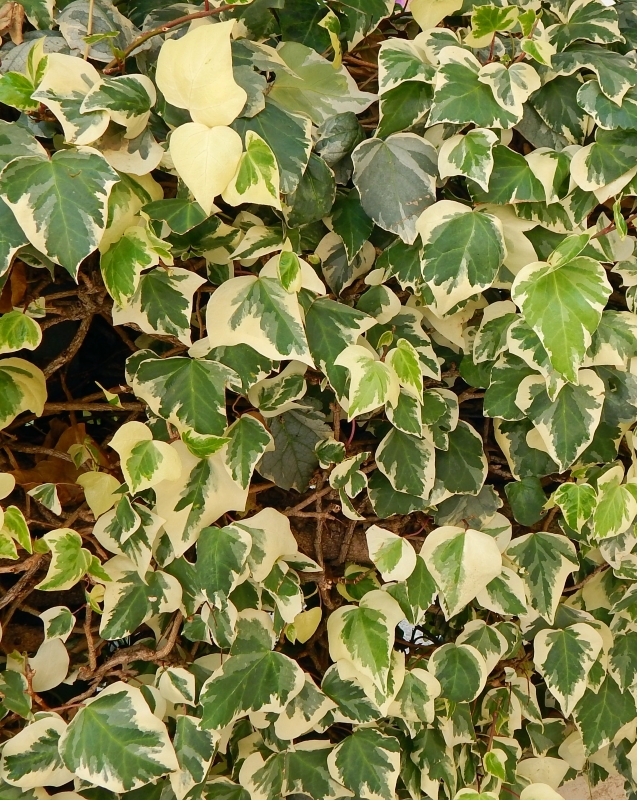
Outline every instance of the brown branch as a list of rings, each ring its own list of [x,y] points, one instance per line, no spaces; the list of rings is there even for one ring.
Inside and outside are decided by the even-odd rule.
[[[43,416],[73,411],[92,411],[97,412],[110,411],[114,412],[135,411],[141,411],[146,409],[146,405],[142,403],[138,402],[121,403],[120,406],[111,405],[106,402],[95,402],[67,401],[69,402],[47,403],[44,406]]]
[[[230,4],[214,9],[210,9],[184,16],[176,19],[157,28],[151,30],[139,36],[122,52],[120,56],[113,59],[103,70],[103,74],[109,74],[117,70],[134,51],[152,37],[165,33],[174,28],[194,20],[216,15],[236,8],[237,4]]]
[[[78,330],[70,344],[59,356],[48,363],[43,370],[45,377],[48,378],[58,370],[73,359],[79,350],[87,334],[93,318],[92,313],[82,319]]]
[[[92,610],[91,606],[88,602],[86,605],[84,625],[84,632],[86,639],[89,663],[88,666],[91,673],[96,672],[97,664],[96,650],[91,628],[92,618]]]

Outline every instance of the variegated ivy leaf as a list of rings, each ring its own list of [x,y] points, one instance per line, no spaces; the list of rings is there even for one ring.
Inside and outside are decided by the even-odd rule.
[[[165,726],[152,712],[140,690],[118,681],[84,704],[66,729],[60,740],[60,753],[65,764],[78,778],[113,792],[125,792],[139,788],[178,768],[178,762]]]
[[[414,134],[400,133],[389,136],[386,140],[372,139],[362,142],[352,154],[354,165],[354,183],[359,192],[362,206],[369,217],[380,227],[398,235],[406,243],[413,244],[417,236],[416,221],[422,211],[434,202],[437,155],[431,144]]]
[[[163,43],[157,63],[156,83],[166,100],[174,106],[188,110],[194,122],[210,128],[229,125],[240,113],[247,99],[246,91],[236,83],[233,76],[230,38],[235,22],[230,20],[214,25],[204,25],[191,30],[184,36],[178,39],[168,39]]]
[[[213,604],[217,604],[220,592],[227,598],[233,589],[247,577],[245,567],[253,544],[249,529],[231,525],[224,528],[210,527],[202,531],[197,543],[197,552],[196,571],[202,592]]]
[[[623,105],[623,100],[627,93],[635,84],[634,75],[635,63],[634,56],[628,55],[622,56],[618,53],[593,44],[577,42],[555,56],[551,61],[552,71],[564,75],[569,75],[582,69],[590,70],[596,74],[598,80],[592,82],[593,87],[597,87],[616,107]],[[590,97],[587,91],[582,95]]]
[[[520,11],[516,6],[508,7],[499,7],[494,4],[486,4],[475,9],[471,15],[471,33],[466,41],[472,48],[479,48],[489,45],[495,33],[512,30],[517,24]]]
[[[562,472],[574,463],[592,441],[601,418],[605,391],[603,382],[593,370],[580,370],[577,376],[578,385],[567,384],[561,388],[553,402],[548,395],[544,378],[533,375],[524,378],[520,384],[515,399],[516,404],[532,422],[550,456],[559,466]]]
[[[308,387],[304,376],[307,370],[307,365],[300,362],[292,361],[280,373],[272,378],[266,378],[254,384],[248,391],[248,399],[264,418],[271,418],[291,409],[298,408],[296,401],[301,399],[305,394]]]
[[[514,110],[500,104],[487,80],[482,81],[483,71],[487,71],[486,76],[488,79],[488,66],[483,68],[476,57],[467,50],[453,45],[442,49],[438,56],[440,65],[436,76],[435,91],[432,107],[429,118],[429,124],[445,122],[457,124],[464,124],[470,122],[481,128],[511,128],[521,118]]]
[[[361,414],[371,411],[387,403],[395,406],[398,401],[400,386],[398,377],[393,369],[379,359],[378,355],[367,348],[360,345],[350,345],[339,354],[335,361],[336,365],[348,369],[350,376],[350,384],[348,402],[348,416],[350,420]]]
[[[427,436],[420,438],[393,427],[380,443],[375,454],[377,466],[390,482],[394,489],[427,500],[433,490],[436,477],[434,442]]]
[[[540,88],[541,84],[540,77],[531,65],[524,63],[515,63],[506,68],[503,63],[495,62],[481,68],[478,81],[490,87],[497,102],[504,108],[508,110],[519,119],[524,113],[523,105],[532,93]]]
[[[604,5],[603,0],[581,0],[572,4],[567,14],[562,15],[564,22],[548,27],[547,32],[551,40],[560,51],[572,42],[581,39],[600,44],[611,43],[622,39],[615,8]]]
[[[226,435],[229,440],[227,448],[225,452],[226,464],[233,479],[244,489],[248,489],[255,467],[265,452],[273,449],[273,439],[270,433],[258,419],[246,413],[238,419],[227,431]]]
[[[496,301],[485,308],[481,322],[473,343],[473,359],[476,364],[494,360],[508,347],[508,339],[507,335],[510,327],[518,318],[515,305],[510,301]]]
[[[133,563],[141,577],[145,576],[149,568],[154,548],[162,526],[165,520],[145,509],[141,504],[135,503],[130,508],[133,516],[139,520],[136,528],[131,532],[130,528],[126,529],[123,523],[120,509],[126,506],[124,499],[119,502],[116,510],[106,512],[96,521],[93,532],[98,542],[110,552],[127,558]]]
[[[115,556],[104,565],[104,570],[110,580],[105,584],[103,612],[100,623],[100,636],[105,639],[120,639],[128,636],[153,615],[173,612],[179,607],[182,597],[182,589],[176,578],[160,570],[147,572],[144,577],[140,576],[136,565],[125,556]]]
[[[509,649],[509,643],[503,634],[494,626],[489,625],[480,619],[468,622],[456,640],[456,645],[464,644],[472,646],[483,656],[488,672],[491,673],[498,663],[501,657],[505,655]]]
[[[14,213],[17,220],[32,244],[54,262],[62,265],[72,276],[76,277],[80,262],[96,248],[106,227],[107,202],[110,189],[120,179],[103,157],[93,150],[68,149],[55,152],[51,158],[31,157],[18,158],[7,166],[0,177],[0,193]]]
[[[552,624],[555,614],[567,577],[579,568],[579,564],[574,545],[567,537],[546,532],[530,533],[515,539],[506,551],[506,555],[516,564],[526,585],[531,604],[537,613]]]
[[[66,723],[56,714],[47,714],[21,730],[4,745],[0,767],[0,776],[5,783],[26,790],[44,786],[61,786],[73,779],[73,773],[66,768],[58,751],[58,742],[66,727]]]
[[[265,140],[253,131],[247,130],[245,136],[245,151],[242,156],[235,175],[223,192],[224,201],[234,206],[244,203],[256,203],[281,209],[279,179],[279,169],[273,152]]]
[[[0,316],[0,354],[4,354],[22,349],[33,350],[38,347],[42,339],[42,332],[38,322],[20,311],[11,311]]]
[[[458,134],[445,140],[440,148],[438,165],[440,177],[446,178],[458,175],[462,175],[474,181],[486,192],[489,188],[489,181],[494,164],[493,153],[493,147],[498,141],[498,137],[492,130],[477,128],[465,134]]]
[[[446,314],[461,301],[466,300],[492,285],[505,255],[502,226],[498,218],[453,201],[442,200],[426,209],[416,223],[423,243],[422,260],[423,277],[436,302],[435,313],[439,316]],[[453,248],[449,248],[449,242],[453,242]]]
[[[204,781],[215,753],[216,736],[212,732],[200,729],[198,718],[184,714],[177,716],[175,734],[173,742],[180,769],[169,776],[173,791],[177,797],[185,797],[191,789]]]
[[[69,528],[61,528],[45,534],[43,538],[51,553],[51,559],[46,576],[36,587],[42,591],[63,591],[71,588],[88,573],[101,582],[109,581],[108,575],[104,573],[99,560],[88,550],[82,547],[83,540],[79,534]]]
[[[14,506],[9,506],[4,509],[4,513],[0,518],[0,531],[10,537],[29,553],[33,552],[30,534],[24,515],[18,507]]]
[[[343,513],[348,519],[357,520],[364,519],[354,508],[351,499],[357,497],[367,486],[367,477],[359,468],[370,455],[369,451],[363,451],[357,455],[342,461],[334,467],[329,476],[329,484],[339,492]]]
[[[379,93],[382,94],[398,86],[405,81],[415,81],[431,83],[435,76],[435,68],[427,62],[423,52],[415,41],[394,38],[382,41],[378,55],[379,71],[378,75]]]
[[[582,737],[585,755],[589,755],[598,751],[612,741],[621,728],[634,718],[636,712],[634,700],[631,694],[622,692],[612,676],[607,676],[595,693],[590,687],[577,705],[573,714],[575,722]]]
[[[289,112],[303,114],[319,125],[336,114],[349,111],[360,114],[376,99],[374,95],[359,90],[351,75],[342,66],[337,69],[313,49],[295,41],[285,41],[276,51],[291,71],[279,71],[269,96],[276,104]]]
[[[412,0],[410,10],[414,18],[423,31],[434,27],[447,16],[451,15],[460,10],[463,4],[462,0]]]
[[[386,361],[398,377],[400,385],[410,394],[418,400],[422,400],[422,393],[423,389],[421,364],[419,354],[413,344],[406,339],[401,338],[396,341],[396,347],[387,352]]]
[[[387,693],[394,637],[394,628],[403,616],[399,604],[388,594],[379,590],[371,590],[361,599],[359,607],[349,605],[341,607],[331,614],[327,621],[330,655],[333,661],[345,660],[366,677],[383,693]]]
[[[193,305],[193,294],[205,282],[204,278],[189,270],[178,268],[166,269],[162,267],[157,267],[141,276],[137,290],[124,306],[113,305],[113,320],[115,325],[132,323],[146,333],[175,336],[186,345],[191,345],[190,322]]]
[[[184,704],[195,705],[195,675],[182,667],[169,667],[161,671],[157,682],[157,686],[165,699],[176,704]]]
[[[634,129],[637,122],[637,90],[633,88],[628,89],[622,100],[621,105],[618,105],[607,97],[602,90],[599,82],[595,80],[590,80],[581,85],[577,95],[577,101],[580,106],[595,122],[600,128],[611,130],[616,128],[629,129]]]
[[[484,589],[477,593],[476,600],[481,606],[501,615],[522,615],[528,613],[524,583],[517,573],[507,567],[503,566],[500,575],[490,581]]]
[[[614,536],[627,530],[637,514],[637,484],[630,482],[622,486],[624,474],[623,465],[617,464],[597,479],[597,502],[592,515],[592,529],[595,537],[599,539]]]
[[[387,530],[376,525],[372,525],[366,532],[366,537],[370,558],[381,574],[384,581],[404,581],[409,578],[416,566],[417,560],[416,552],[411,544],[401,537]]]
[[[587,689],[587,677],[595,662],[603,646],[603,640],[599,632],[586,623],[578,623],[560,630],[545,629],[536,634],[534,641],[534,664],[545,680],[548,688],[558,701],[565,715],[569,716]]]
[[[553,502],[558,505],[563,514],[567,524],[571,529],[581,532],[585,523],[590,520],[597,504],[597,494],[594,488],[586,483],[579,484],[567,482],[562,484],[552,496]]]
[[[207,305],[206,322],[209,333],[208,346],[214,347],[247,344],[263,355],[274,360],[293,359],[313,366],[297,296],[286,291],[278,279],[267,277],[238,277],[225,282],[215,291]]]
[[[34,498],[46,508],[58,516],[63,512],[57,490],[56,484],[50,483],[44,483],[28,491],[29,496]]]
[[[72,632],[76,622],[75,617],[66,606],[54,606],[41,613],[40,616],[44,626],[45,641],[59,638],[65,643]]]
[[[160,261],[170,266],[173,262],[169,245],[157,237],[146,227],[135,226],[127,229],[123,236],[101,255],[100,264],[103,279],[109,293],[118,305],[123,306],[134,296],[138,288],[143,270],[158,265]]]
[[[153,440],[152,431],[141,422],[128,422],[119,428],[109,444],[120,456],[122,472],[130,490],[135,493],[156,485],[164,480],[171,481],[177,480],[181,473],[181,463],[175,451],[167,443]]]
[[[553,368],[569,381],[577,383],[577,373],[601,319],[601,315],[612,289],[601,264],[593,259],[578,255],[571,260],[553,265],[542,262],[530,264],[518,273],[511,289],[513,301],[518,305],[526,322],[536,333],[547,352]]]
[[[443,526],[430,534],[426,539],[421,550],[421,555],[441,592],[441,602],[447,619],[456,615],[484,589],[495,578],[499,576],[502,568],[502,557],[495,541],[491,536],[480,531],[449,526]]]
[[[587,353],[585,364],[595,366],[613,366],[619,369],[623,369],[628,359],[637,356],[637,316],[629,312],[623,312],[604,310],[602,314],[600,324],[593,335],[591,344]]]
[[[394,797],[400,766],[400,742],[392,736],[388,736],[373,728],[358,730],[335,747],[328,756],[328,762],[330,773],[334,779],[365,800],[390,800]]]
[[[147,403],[155,414],[173,424],[181,434],[187,432],[200,436],[222,436],[227,426],[225,399],[226,386],[236,387],[239,378],[233,370],[215,361],[203,359],[198,360],[186,357],[160,358],[149,357],[140,362],[134,374],[133,383],[135,394]]]
[[[271,651],[274,645],[274,633],[270,617],[264,611],[245,611],[240,614],[237,624],[237,635],[229,656],[217,670],[207,679],[202,688],[200,698],[203,714],[201,725],[206,729],[218,730],[250,712],[272,711],[278,713],[302,690],[305,683],[304,674],[296,662],[281,653]]]
[[[573,157],[571,164],[571,175],[576,184],[585,191],[595,192],[598,199],[604,200],[618,192],[632,180],[636,172],[634,161],[637,150],[637,132],[629,131],[597,129],[595,142],[578,150]]]
[[[32,95],[34,99],[47,106],[55,115],[61,123],[66,140],[79,146],[92,144],[105,132],[110,120],[109,114],[103,109],[87,109],[85,114],[82,109],[83,102],[88,92],[101,83],[101,78],[95,67],[87,61],[72,56],[59,53],[52,53],[47,56],[45,73],[37,89]]]
[[[150,109],[154,106],[156,98],[156,91],[153,83],[147,76],[140,74],[130,74],[112,78],[106,77],[94,84],[82,102],[80,109],[81,113],[85,115],[89,112],[100,111],[107,111],[112,121],[126,128],[125,138],[133,139],[142,133],[146,126],[150,115]]]
[[[441,686],[443,697],[453,702],[471,702],[483,690],[488,674],[486,664],[483,657],[477,649],[467,644],[445,644],[435,650],[427,665],[428,670],[436,677]]]

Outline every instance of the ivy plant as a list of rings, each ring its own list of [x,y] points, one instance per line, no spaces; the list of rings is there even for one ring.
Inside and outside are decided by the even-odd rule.
[[[637,2],[631,0],[238,0],[231,4],[135,0],[11,0],[0,5],[0,380],[0,799],[127,800],[337,800],[559,800],[561,785],[583,773],[591,786],[619,772],[630,798],[637,798],[637,349]]]

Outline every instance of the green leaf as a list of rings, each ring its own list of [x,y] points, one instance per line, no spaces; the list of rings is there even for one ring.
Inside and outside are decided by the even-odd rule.
[[[585,753],[589,755],[595,753],[609,743],[621,728],[633,719],[637,712],[634,700],[629,692],[622,692],[613,678],[608,675],[595,694],[592,689],[588,689],[575,708],[573,716],[582,737]]]
[[[453,702],[470,702],[478,696],[484,686],[488,674],[485,662],[480,653],[473,647],[469,645],[445,644],[436,649],[429,661],[428,666],[429,671],[438,679],[442,690],[442,696]]]
[[[496,145],[493,149],[494,166],[489,179],[487,190],[477,184],[470,184],[473,199],[478,202],[487,202],[501,205],[512,202],[533,202],[544,201],[546,197],[543,186],[524,157],[504,145]]]
[[[588,118],[583,108],[578,102],[578,91],[582,85],[576,76],[557,77],[548,82],[531,96],[529,103],[548,128],[563,137],[571,144],[583,144],[587,133]]]
[[[637,633],[632,631],[628,631],[615,637],[613,646],[609,652],[609,661],[608,668],[611,675],[615,680],[623,692],[633,686],[637,677]]]
[[[34,93],[35,87],[29,77],[17,72],[5,72],[0,79],[0,102],[14,107],[24,111],[36,111],[40,103],[30,97]]]
[[[566,22],[551,27],[550,39],[559,50],[563,50],[565,46],[576,40],[581,39],[600,44],[611,43],[619,40],[621,36],[618,25],[616,8],[605,6],[602,0],[591,0],[591,2],[571,6]]]
[[[495,541],[491,536],[480,531],[452,526],[444,526],[429,534],[421,550],[421,556],[434,579],[441,593],[440,601],[447,620],[459,613],[470,602],[495,578],[499,575],[502,567],[502,557]]]
[[[306,313],[305,322],[310,352],[316,364],[326,375],[338,397],[344,397],[348,373],[346,368],[335,363],[336,359],[347,347],[355,344],[359,336],[375,324],[373,318],[357,310],[328,298],[317,298]]]
[[[252,539],[246,530],[231,525],[224,528],[209,527],[202,530],[197,543],[196,575],[202,592],[206,595],[211,603],[217,604],[220,592],[227,598],[240,582],[248,556],[252,547]]]
[[[112,298],[120,305],[124,305],[135,295],[144,269],[158,265],[161,260],[170,265],[173,260],[165,243],[153,235],[148,229],[141,227],[132,227],[101,256],[100,264],[103,280]]]
[[[560,390],[555,400],[551,402],[544,379],[539,376],[529,376],[522,381],[516,399],[516,403],[532,422],[550,456],[560,466],[560,471],[564,471],[576,461],[593,439],[595,431],[600,421],[604,397],[604,385],[600,378],[591,370],[581,370],[578,376],[579,385],[566,384]]]
[[[433,443],[425,438],[416,438],[393,427],[381,441],[376,452],[376,462],[378,467],[387,478],[396,491],[427,499],[432,491],[436,475],[435,468],[435,460]]]
[[[441,179],[458,175],[462,175],[476,182],[486,193],[489,189],[489,180],[494,167],[493,146],[498,141],[497,134],[487,129],[477,128],[465,134],[458,134],[445,140],[440,148],[439,159],[439,170]]]
[[[565,536],[543,532],[527,534],[515,539],[506,551],[506,555],[520,568],[522,577],[526,585],[532,606],[538,614],[552,624],[567,577],[579,568],[579,562],[573,544]]]
[[[283,42],[277,52],[292,72],[279,71],[269,96],[274,102],[288,112],[305,114],[318,126],[335,114],[350,111],[357,113],[364,111],[375,99],[374,95],[358,91],[356,84],[345,68],[341,67],[335,70],[331,64],[312,49],[296,42]]]
[[[372,232],[374,224],[362,208],[358,191],[354,188],[345,195],[338,196],[332,210],[332,223],[333,229],[342,239],[349,261],[352,261]]]
[[[436,87],[428,124],[444,123],[463,124],[470,122],[481,128],[511,128],[521,117],[500,105],[496,99],[490,86],[480,80],[483,76],[480,63],[469,51],[452,45],[443,49],[438,56],[440,65],[436,80]]]
[[[260,421],[247,414],[239,418],[228,430],[227,435],[230,440],[228,446],[226,457],[226,463],[233,479],[246,490],[249,486],[255,466],[263,455],[273,444],[273,438]]]
[[[520,481],[506,484],[505,490],[513,515],[518,523],[530,527],[540,520],[545,514],[544,508],[547,499],[539,479],[534,477],[526,477]]]
[[[90,552],[82,546],[82,537],[71,529],[63,528],[44,535],[44,539],[49,547],[52,555],[46,577],[38,584],[37,588],[42,591],[62,591],[71,588],[83,577],[91,565],[92,557]]]
[[[367,413],[387,403],[396,406],[400,389],[398,377],[392,368],[378,359],[366,348],[360,345],[351,345],[340,353],[336,360],[338,366],[346,367],[349,371],[350,375],[349,403],[348,416],[350,420],[361,414]]]
[[[123,792],[137,789],[178,768],[177,759],[164,724],[152,714],[140,690],[117,681],[105,689],[96,697],[79,709],[60,740],[60,753],[65,764],[78,778],[114,792]]]
[[[278,652],[271,652],[270,648],[274,643],[268,640],[272,634],[271,621],[265,612],[243,612],[243,621],[239,621],[235,644],[240,646],[239,652],[233,653],[223,663],[207,680],[202,687],[200,698],[203,714],[201,725],[206,729],[218,730],[234,720],[251,712],[266,711],[280,712],[288,702],[300,692],[304,684],[304,674],[295,661]],[[263,633],[254,632],[259,638],[247,638],[249,626],[260,628]]]
[[[312,153],[303,176],[293,192],[288,194],[285,199],[285,209],[287,224],[291,229],[315,222],[328,215],[334,202],[336,187],[335,178],[333,172],[323,159]]]
[[[381,42],[378,57],[378,65],[379,69],[378,76],[379,90],[381,94],[400,85],[404,81],[419,81],[431,84],[435,76],[435,69],[423,59],[422,54],[413,41],[396,38],[390,38]]]
[[[146,204],[142,210],[153,220],[165,221],[174,233],[185,234],[206,220],[206,214],[197,203],[183,198],[168,198]]]
[[[280,487],[286,489],[294,488],[298,491],[305,491],[318,464],[318,460],[314,449],[317,442],[330,436],[332,431],[327,425],[323,414],[312,405],[302,405],[300,408],[288,411],[273,419],[270,426],[270,432],[274,440],[274,452],[265,452],[256,469],[264,478],[272,480]]]
[[[222,436],[227,426],[225,402],[225,390],[228,385],[235,386],[236,374],[226,366],[210,360],[200,360],[183,357],[167,358],[148,358],[141,362],[134,375],[134,390],[137,396],[144,400],[155,414],[170,422],[181,432],[189,431],[202,436]]]
[[[383,734],[376,729],[360,729],[344,739],[328,756],[328,764],[332,777],[347,788],[366,800],[393,800],[400,764],[400,745],[398,739]]]
[[[433,96],[433,89],[429,84],[418,81],[406,81],[380,95],[379,107],[379,123],[376,134],[379,138],[384,138],[394,133],[411,128],[421,121],[430,109]]]
[[[0,767],[0,775],[5,782],[23,789],[39,788],[43,784],[54,786],[60,786],[72,779],[73,774],[64,765],[58,751],[58,742],[66,727],[65,722],[53,714],[37,720],[21,730],[4,745]]]
[[[274,153],[279,167],[281,191],[288,194],[295,190],[305,171],[312,147],[310,120],[305,116],[293,113],[274,103],[267,96],[264,110],[250,118],[238,118],[232,125],[245,139],[246,131],[254,131],[267,143]]]
[[[416,221],[422,211],[435,201],[435,180],[437,156],[430,144],[414,134],[395,134],[385,140],[373,139],[362,142],[355,150],[352,156],[354,164],[354,183],[360,195],[362,206],[366,213],[379,227],[396,234],[406,243],[413,244],[417,236]]]
[[[442,317],[461,301],[466,300],[492,285],[504,258],[505,251],[502,227],[498,219],[491,215],[475,211],[454,201],[443,200],[429,207],[419,218],[417,225],[423,243],[422,260],[423,277],[436,300],[435,313]]]
[[[577,383],[577,372],[591,343],[592,337],[600,322],[602,312],[611,291],[611,287],[599,262],[580,255],[569,262],[553,266],[540,262],[527,266],[517,275],[512,288],[512,298],[519,307],[526,321],[538,335],[549,356],[552,366],[567,380]]]
[[[564,714],[569,716],[586,691],[588,675],[598,657],[603,645],[602,637],[594,628],[585,623],[578,623],[561,630],[542,630],[536,636],[534,642],[534,664],[546,682],[548,688],[559,702]]]
[[[42,332],[38,323],[24,313],[17,311],[11,311],[0,316],[0,354],[17,351],[23,348],[33,350],[38,347],[42,339]]]
[[[634,74],[635,65],[631,58],[593,44],[578,43],[570,46],[564,51],[555,55],[551,61],[551,69],[558,74],[565,75],[570,75],[582,69],[594,72],[599,80],[597,84],[606,97],[618,105],[623,105],[623,100],[629,89],[635,85]]]
[[[50,160],[40,157],[24,157],[8,165],[0,178],[0,192],[32,244],[53,261],[63,266],[75,278],[80,262],[96,248],[106,227],[107,200],[111,188],[119,178],[103,157],[95,152],[83,152],[69,149],[56,152]]]
[[[586,483],[581,484],[571,483],[563,483],[552,496],[552,500],[559,506],[569,527],[581,533],[583,526],[591,517],[597,503],[597,495],[593,487]]]
[[[0,360],[0,428],[4,428],[12,422],[14,418],[24,411],[30,410],[38,416],[42,414],[47,395],[45,378],[41,370],[23,359],[12,357]]]
[[[461,420],[456,428],[448,434],[449,441],[448,450],[436,450],[436,478],[447,492],[454,494],[467,494],[476,495],[480,492],[486,478],[487,466],[481,438],[471,425]]]
[[[5,714],[10,711],[24,718],[30,717],[32,704],[32,699],[28,692],[28,684],[24,675],[19,672],[5,669],[0,675],[0,694],[2,697],[2,702],[0,705],[0,710]]]

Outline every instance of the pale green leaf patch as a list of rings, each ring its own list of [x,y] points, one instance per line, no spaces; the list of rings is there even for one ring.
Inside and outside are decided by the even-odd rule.
[[[247,130],[245,137],[245,151],[242,156],[234,176],[223,192],[223,199],[231,205],[235,206],[244,203],[256,203],[281,208],[279,194],[280,190],[279,169],[273,152],[265,140],[253,131]]]
[[[432,532],[425,540],[421,553],[429,570],[441,592],[441,601],[447,619],[453,617],[470,602],[495,578],[499,576],[502,568],[502,557],[494,539],[483,532],[470,529],[465,530],[454,526],[444,526]]]
[[[133,493],[156,485],[164,480],[171,481],[177,480],[181,473],[181,463],[175,451],[167,443],[153,440],[152,432],[145,424],[137,422],[129,422],[120,427],[110,442],[110,446],[119,454],[123,473],[127,484]]]
[[[401,537],[387,530],[376,525],[372,525],[366,532],[366,538],[371,559],[381,574],[384,581],[403,581],[410,577],[416,566],[417,560],[416,553],[412,545]]]
[[[400,385],[410,394],[418,400],[422,400],[423,385],[422,380],[422,370],[419,355],[413,344],[406,339],[401,338],[396,341],[396,346],[387,353],[386,362],[394,371],[398,377]]]
[[[597,494],[592,486],[586,483],[563,483],[552,496],[553,502],[559,506],[569,527],[580,532],[586,522],[590,520],[597,504]]]
[[[38,347],[42,339],[42,332],[38,322],[20,311],[14,310],[0,316],[0,354],[4,354],[22,349],[33,350]]]
[[[396,372],[388,365],[379,360],[379,356],[369,349],[360,345],[350,345],[341,352],[335,360],[337,366],[345,367],[350,372],[350,385],[348,401],[348,418],[350,419],[373,410],[387,403],[397,405],[400,388],[400,383]]]

